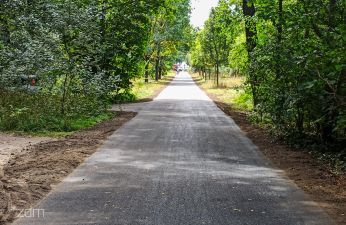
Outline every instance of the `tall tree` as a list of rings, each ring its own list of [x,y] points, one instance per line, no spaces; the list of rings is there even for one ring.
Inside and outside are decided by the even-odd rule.
[[[220,66],[225,64],[228,62],[228,58],[230,49],[229,46],[229,42],[227,34],[225,31],[225,26],[228,24],[225,24],[221,7],[217,7],[213,9],[208,20],[205,24],[204,33],[202,41],[202,45],[204,49],[203,51],[209,53],[209,59],[215,67],[216,75],[216,85],[219,86]]]
[[[191,40],[191,28],[189,24],[189,15],[190,9],[189,0],[181,0],[175,1],[169,0],[165,2],[165,6],[160,8],[159,13],[152,18],[152,33],[150,45],[147,49],[146,56],[150,56],[154,66],[155,74],[155,79],[158,80],[161,78],[162,72],[165,68],[166,62],[169,62],[170,67],[177,59],[181,52],[187,53],[188,52]]]
[[[248,54],[251,61],[251,55],[253,51],[256,46],[257,32],[256,23],[254,18],[256,11],[255,6],[253,0],[243,0],[242,6],[243,8],[243,13],[245,17],[245,25],[246,39],[246,43]],[[259,103],[257,94],[258,84],[258,80],[256,74],[252,73],[249,74],[251,88],[253,97],[253,102],[255,109]]]
[[[225,33],[230,46],[229,62],[228,66],[233,69],[240,69],[241,73],[248,76],[249,92],[253,97],[253,101],[257,114],[271,123],[276,133],[293,140],[300,140],[300,138],[309,138],[312,143],[318,141],[329,146],[342,146],[346,141],[346,81],[345,36],[346,32],[345,1],[337,0],[288,1],[254,0],[224,0],[219,2],[218,8],[223,4],[227,4],[230,13],[222,15],[223,21],[216,22],[221,25],[225,20],[229,29],[222,27],[221,31],[215,30],[215,36]],[[212,42],[207,32],[209,20],[204,29],[197,37],[209,38],[209,41],[201,42],[205,58],[210,59]],[[198,45],[193,48],[192,57],[195,66],[201,66],[200,56],[195,52]],[[242,12],[242,16],[239,16],[239,8]],[[211,14],[209,21],[213,18]]]

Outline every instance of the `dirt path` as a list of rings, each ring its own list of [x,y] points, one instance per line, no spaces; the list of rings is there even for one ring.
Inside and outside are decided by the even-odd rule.
[[[121,112],[112,120],[104,122],[86,130],[78,132],[66,138],[57,140],[49,141],[39,138],[30,140],[23,138],[9,137],[3,138],[4,142],[3,146],[9,146],[6,151],[12,153],[12,157],[4,167],[4,175],[0,180],[0,224],[6,224],[16,218],[22,209],[28,209],[39,200],[43,197],[59,182],[70,173],[88,157],[94,153],[103,141],[123,124],[133,118],[137,114],[132,112]],[[21,152],[17,149],[23,148],[24,146],[25,150]]]
[[[2,133],[0,133],[0,180],[3,175],[3,169],[4,165],[6,165],[10,159],[10,158],[24,150],[31,147],[33,145],[53,140],[52,138],[38,137],[23,136],[19,136]]]

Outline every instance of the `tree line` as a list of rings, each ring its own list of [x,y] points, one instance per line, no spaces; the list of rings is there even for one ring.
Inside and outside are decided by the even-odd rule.
[[[1,0],[0,5],[0,129],[5,130],[13,129],[26,130],[46,129],[51,130],[69,130],[69,122],[78,119],[101,115],[111,103],[120,101],[130,93],[133,79],[137,77],[148,77],[156,74],[156,80],[160,79],[172,62],[179,59],[187,47],[184,39],[188,39],[190,28],[188,21],[189,15],[189,0],[99,0],[95,1],[87,0]]]
[[[235,71],[247,77],[247,91],[252,97],[255,113],[258,119],[271,124],[277,134],[299,142],[303,144],[317,143],[326,144],[330,150],[344,150],[346,135],[346,60],[345,56],[346,18],[345,1],[339,0],[311,0],[307,1],[281,0],[272,1],[266,0],[220,0],[218,6],[213,9],[203,29],[196,32],[196,39],[191,51],[191,59],[193,66],[204,74],[211,68],[215,68],[217,83],[219,75],[219,67],[223,66],[231,68]]]

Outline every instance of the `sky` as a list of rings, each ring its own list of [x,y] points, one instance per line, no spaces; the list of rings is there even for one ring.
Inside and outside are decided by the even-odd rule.
[[[196,27],[203,27],[205,21],[209,18],[209,14],[211,10],[211,8],[217,6],[219,0],[191,0],[192,11],[191,16],[191,24]]]

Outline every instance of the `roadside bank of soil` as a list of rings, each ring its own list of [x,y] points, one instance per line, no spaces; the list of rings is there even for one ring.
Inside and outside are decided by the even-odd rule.
[[[37,144],[53,140],[53,138],[40,137],[22,136],[15,135],[4,133],[0,133],[0,179],[2,178],[3,174],[3,167],[7,164],[11,157],[12,157],[22,151],[22,150]]]
[[[57,184],[65,177],[69,174],[88,157],[93,154],[104,141],[109,136],[116,130],[136,115],[134,112],[117,112],[117,116],[111,120],[103,122],[85,130],[81,131],[62,139],[39,143],[23,150],[13,156],[4,168],[4,174],[0,181],[0,225],[11,223],[17,216],[21,209],[28,209],[41,199]]]

